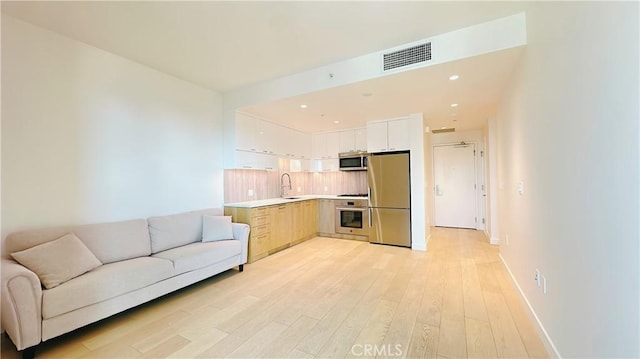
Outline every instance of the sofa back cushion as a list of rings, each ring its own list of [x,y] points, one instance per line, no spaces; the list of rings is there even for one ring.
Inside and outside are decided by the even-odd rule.
[[[151,238],[151,249],[152,253],[157,253],[169,249],[200,241],[202,241],[203,225],[202,217],[205,215],[214,216],[220,216],[224,214],[222,208],[213,208],[172,215],[152,217],[148,218],[150,238]]]
[[[69,233],[74,233],[103,264],[144,256],[148,256],[152,253],[147,221],[142,219],[117,222],[94,224],[79,226],[70,226],[28,230],[9,234],[5,241],[5,247],[8,254],[24,250],[59,238]]]

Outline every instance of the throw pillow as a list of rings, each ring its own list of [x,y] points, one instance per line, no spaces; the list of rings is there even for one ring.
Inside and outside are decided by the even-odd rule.
[[[50,242],[44,243],[22,251],[10,254],[15,260],[32,271],[37,274],[45,288],[50,289],[102,265],[102,264],[96,257],[75,234],[69,233],[60,238]]]
[[[203,216],[203,236],[202,241],[205,242],[234,239],[233,235],[232,224],[231,216]]]

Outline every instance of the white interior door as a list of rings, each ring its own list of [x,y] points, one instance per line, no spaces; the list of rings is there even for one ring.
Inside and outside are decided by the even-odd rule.
[[[457,145],[437,146],[433,150],[434,180],[434,218],[435,226],[465,228],[477,228],[475,165],[475,144],[461,144]]]

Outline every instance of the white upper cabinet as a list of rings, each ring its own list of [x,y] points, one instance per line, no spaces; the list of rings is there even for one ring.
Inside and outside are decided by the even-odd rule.
[[[257,152],[253,152],[238,150],[234,151],[235,159],[235,164],[234,168],[252,169],[269,170],[278,170],[278,157],[274,155],[266,154]]]
[[[255,129],[256,133],[256,142],[257,150],[262,153],[271,154],[280,154],[281,150],[279,147],[279,142],[277,139],[280,134],[280,129],[281,127],[269,122],[260,120],[256,120],[256,125]]]
[[[338,132],[339,140],[339,153],[367,151],[366,128],[360,128],[358,129],[354,129],[342,131]]]
[[[356,152],[362,152],[367,151],[367,129],[365,128],[354,129],[355,141],[355,146],[354,148]]]
[[[311,135],[306,133],[291,129],[286,129],[285,136],[281,136],[280,140],[285,146],[286,150],[284,154],[287,157],[301,159],[311,159]]]
[[[409,150],[410,146],[409,135],[409,119],[403,119],[401,120],[390,120],[387,124],[388,151]]]
[[[257,119],[240,113],[236,115],[236,150],[253,151],[257,151],[256,142],[256,123]]]
[[[375,122],[367,124],[367,151],[371,153],[387,151],[387,122]]]
[[[355,152],[355,130],[347,130],[338,132],[339,136],[339,153],[351,152]]]
[[[328,133],[317,133],[312,135],[312,155],[314,159],[321,159],[338,158],[339,146],[339,132],[330,132]]]
[[[391,151],[408,150],[410,146],[409,139],[409,132],[408,119],[401,119],[397,120],[382,121],[372,122],[367,125],[367,149],[370,153]]]

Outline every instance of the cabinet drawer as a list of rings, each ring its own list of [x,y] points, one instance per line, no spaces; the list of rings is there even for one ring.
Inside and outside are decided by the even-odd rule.
[[[269,226],[267,225],[264,225],[260,226],[255,226],[251,228],[251,230],[250,234],[251,238],[256,237],[269,233]]]
[[[251,220],[251,227],[263,226],[270,223],[270,216],[268,215],[262,215],[264,216],[254,217]]]
[[[258,207],[260,208],[256,208],[252,209],[251,214],[252,217],[257,217],[264,216],[268,214],[268,208],[266,207]]]
[[[251,257],[255,257],[265,253],[269,250],[270,234],[265,232],[264,234],[250,238],[249,254]]]

